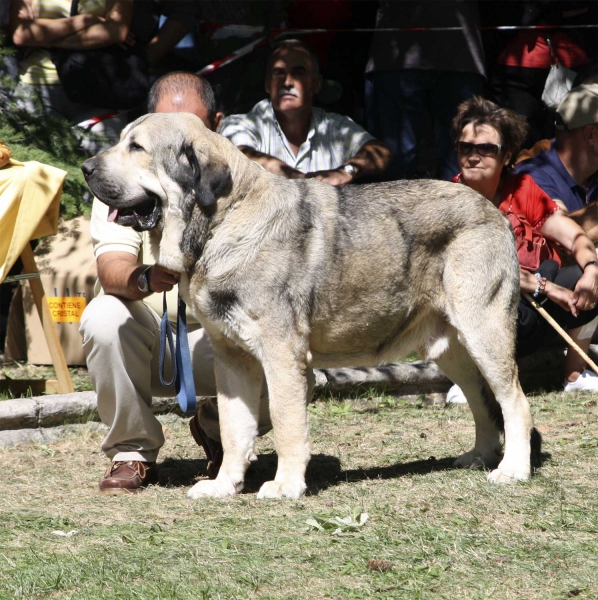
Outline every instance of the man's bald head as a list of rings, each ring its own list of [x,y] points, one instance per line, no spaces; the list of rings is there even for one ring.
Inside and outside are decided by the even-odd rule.
[[[215,131],[223,115],[217,111],[217,102],[212,88],[209,82],[195,74],[184,72],[175,72],[163,76],[154,83],[148,95],[148,112],[170,113],[175,112],[190,112],[199,117],[207,127]]]

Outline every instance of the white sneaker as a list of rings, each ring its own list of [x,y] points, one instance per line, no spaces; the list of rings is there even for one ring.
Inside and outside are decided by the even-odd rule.
[[[462,390],[458,385],[454,384],[449,390],[446,396],[446,403],[464,404],[468,402]]]
[[[571,382],[565,381],[564,384],[564,392],[579,391],[591,391],[598,392],[598,375],[591,371],[586,369],[580,375],[577,380]]]

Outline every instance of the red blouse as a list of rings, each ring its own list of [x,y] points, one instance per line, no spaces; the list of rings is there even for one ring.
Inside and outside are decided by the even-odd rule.
[[[503,213],[510,212],[518,214],[523,214],[534,228],[539,230],[549,217],[555,212],[559,210],[558,204],[540,188],[529,174],[510,175],[505,183],[501,192],[501,202],[498,207]]]
[[[539,187],[529,174],[511,174],[505,182],[501,191],[501,201],[497,209],[504,213],[510,212],[523,215],[535,230],[539,230],[552,214],[559,210],[558,204]],[[461,172],[453,178],[453,182],[463,183],[461,179]],[[555,250],[555,243],[547,237],[546,242]]]

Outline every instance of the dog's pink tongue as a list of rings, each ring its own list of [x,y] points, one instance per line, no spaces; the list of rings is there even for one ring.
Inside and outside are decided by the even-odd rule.
[[[109,207],[109,211],[108,218],[107,217],[108,222],[113,222],[116,218],[118,215],[118,209],[113,207]]]

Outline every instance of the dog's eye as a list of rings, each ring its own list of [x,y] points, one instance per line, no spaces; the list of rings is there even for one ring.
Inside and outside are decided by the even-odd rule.
[[[129,147],[130,151],[142,151],[144,150],[142,146],[135,142],[130,142],[130,143]]]

